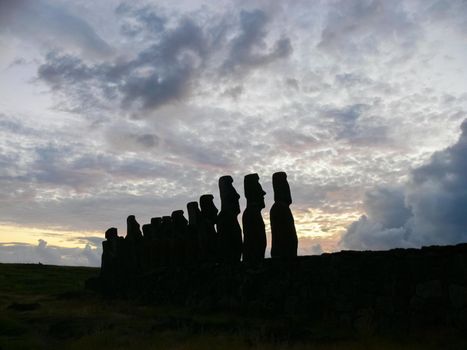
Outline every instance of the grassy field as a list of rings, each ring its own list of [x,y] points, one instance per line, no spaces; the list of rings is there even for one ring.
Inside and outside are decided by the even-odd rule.
[[[306,325],[293,320],[267,320],[236,315],[196,313],[191,310],[172,307],[149,306],[127,301],[106,300],[84,289],[84,280],[98,274],[98,268],[66,267],[25,264],[0,264],[0,350],[21,349],[86,349],[210,349],[336,349],[467,349],[467,344],[456,335],[446,332],[434,334],[414,336],[410,339],[383,339],[370,336],[334,333],[331,335],[317,329],[308,329]]]

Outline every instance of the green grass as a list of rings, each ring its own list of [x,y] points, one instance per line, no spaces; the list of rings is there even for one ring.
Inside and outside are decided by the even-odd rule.
[[[357,336],[333,330],[331,335],[328,331],[310,328],[299,320],[263,319],[231,314],[201,313],[186,309],[166,306],[149,306],[122,300],[106,300],[84,289],[84,280],[98,274],[98,269],[91,268],[30,265],[0,264],[0,350],[31,349],[78,349],[82,350],[129,349],[172,349],[176,350],[195,349],[255,349],[259,350],[292,349],[342,350],[367,349],[467,349],[467,343],[450,331],[414,336],[409,339],[393,339]],[[36,305],[27,311],[20,311],[10,307],[13,303]],[[296,338],[292,332],[297,329],[302,333],[307,333],[309,337]]]

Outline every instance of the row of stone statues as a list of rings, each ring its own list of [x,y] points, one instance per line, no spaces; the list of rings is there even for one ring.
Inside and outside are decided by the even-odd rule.
[[[265,193],[260,184],[258,174],[249,174],[244,177],[244,187],[247,204],[242,217],[243,235],[238,220],[240,212],[239,195],[233,186],[232,176],[222,176],[219,180],[221,207],[220,213],[213,202],[214,196],[210,194],[201,195],[199,202],[191,202],[187,204],[188,220],[184,217],[184,210],[176,210],[169,216],[152,218],[150,223],[142,226],[142,231],[133,214],[127,218],[127,234],[125,238],[119,237],[116,228],[106,230],[103,248],[101,276],[112,275],[119,271],[131,272],[149,270],[161,266],[178,266],[199,263],[212,263],[219,262],[232,263],[242,261],[254,264],[261,262],[265,255],[266,247],[266,231],[261,212],[265,205],[264,199]],[[271,258],[290,258],[296,256],[298,242],[292,213],[289,207],[292,202],[290,190],[285,171],[273,174],[274,203],[270,211],[271,234],[272,238]]]

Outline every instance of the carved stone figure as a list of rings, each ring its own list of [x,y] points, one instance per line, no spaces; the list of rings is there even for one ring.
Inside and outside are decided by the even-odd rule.
[[[231,176],[222,176],[219,180],[219,184],[221,203],[221,210],[218,216],[217,225],[220,243],[220,252],[221,260],[227,262],[239,262],[242,254],[242,232],[237,217],[240,212],[239,199],[240,197],[232,184],[233,180]]]
[[[162,266],[169,266],[171,259],[171,253],[170,248],[171,244],[170,242],[173,237],[172,220],[171,216],[163,216],[161,222],[159,238],[160,236],[160,249],[161,253],[160,260]]]
[[[206,234],[203,230],[203,226],[201,222],[201,214],[200,210],[198,206],[198,202],[194,201],[187,204],[188,218],[188,233],[190,244],[192,250],[191,255],[192,262],[202,262],[206,261],[207,249],[206,251],[207,243],[207,239]]]
[[[103,250],[101,262],[100,278],[103,288],[106,293],[113,293],[119,282],[124,274],[125,268],[123,264],[124,254],[125,251],[124,238],[118,236],[117,228],[111,227],[105,233],[106,240],[102,242]]]
[[[105,236],[106,240],[102,242],[103,251],[102,255],[101,264],[101,276],[107,275],[113,273],[116,268],[116,264],[118,251],[117,244],[118,237],[117,228],[113,227],[105,231]]]
[[[161,218],[152,218],[150,224],[146,224],[142,226],[143,235],[143,239],[142,258],[143,269],[150,270],[160,265],[158,262],[159,257],[157,237],[156,239],[158,228],[160,227]]]
[[[218,210],[213,201],[214,197],[212,194],[205,194],[200,197],[201,217],[201,224],[203,233],[205,233],[206,245],[206,261],[213,262],[219,261],[219,237],[217,232],[215,226],[217,219]]]
[[[152,239],[152,225],[150,224],[145,224],[142,226],[143,238],[146,240]]]
[[[170,251],[173,258],[172,265],[185,265],[187,258],[187,254],[191,253],[187,250],[188,222],[184,215],[184,210],[177,210],[172,212],[172,220],[173,234],[171,242],[171,246]]]
[[[265,225],[260,211],[265,207],[264,199],[265,193],[259,182],[259,177],[257,173],[246,175],[244,179],[244,184],[245,196],[247,201],[247,205],[242,217],[244,239],[243,250],[243,261],[250,263],[257,263],[263,260],[264,258],[266,247],[266,236]]]
[[[126,240],[135,241],[139,240],[143,238],[140,227],[140,225],[136,220],[134,215],[130,215],[127,219],[127,234],[125,238]]]
[[[151,232],[149,241],[145,243],[149,246],[148,248],[148,252],[150,255],[148,259],[150,267],[154,268],[162,265],[161,258],[161,254],[163,254],[161,244],[161,229],[162,217],[152,217],[151,220]]]
[[[136,220],[134,215],[130,215],[127,219],[127,234],[125,238],[125,262],[127,273],[133,273],[142,269],[143,248],[142,243],[143,237],[141,232],[140,225]]]
[[[294,223],[294,219],[289,206],[291,205],[292,201],[290,189],[285,172],[275,172],[272,178],[274,193],[274,203],[270,211],[270,218],[272,242],[271,253],[271,257],[276,258],[288,258],[297,256],[298,240]]]
[[[152,235],[151,235],[153,239],[157,239],[158,235],[160,235],[160,229],[162,221],[162,218],[160,217],[153,217],[151,219]]]

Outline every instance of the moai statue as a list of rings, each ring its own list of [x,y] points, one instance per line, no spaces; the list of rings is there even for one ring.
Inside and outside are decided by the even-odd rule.
[[[297,256],[298,240],[294,223],[294,219],[291,211],[289,207],[292,202],[290,188],[287,180],[287,176],[285,172],[275,172],[272,178],[274,193],[274,203],[270,211],[270,218],[272,242],[271,253],[271,258],[288,258]]]
[[[222,261],[227,262],[239,262],[242,254],[242,231],[237,218],[240,212],[239,200],[240,196],[232,185],[233,181],[232,176],[222,176],[219,180],[219,184],[221,203],[221,210],[217,219],[217,226],[220,243],[220,256]]]
[[[217,219],[218,210],[213,201],[214,196],[211,194],[205,194],[200,197],[200,203],[203,232],[205,233],[206,241],[205,250],[206,248],[206,261],[213,262],[219,261],[219,237],[216,231],[215,226]]]
[[[173,235],[172,220],[171,216],[163,216],[161,221],[160,230],[160,234],[158,235],[160,238],[160,262],[162,266],[169,266],[171,259],[172,261],[170,248]]]
[[[154,268],[162,265],[161,256],[163,253],[161,250],[161,233],[162,217],[152,217],[151,220],[151,225],[152,233],[151,235],[152,239],[149,243],[150,249],[150,267]]]
[[[142,263],[143,269],[147,271],[154,267],[154,233],[153,224],[151,223],[149,224],[144,224],[142,227],[143,234],[142,247]]]
[[[201,220],[201,213],[197,201],[187,203],[188,219],[188,228],[189,244],[192,251],[190,255],[192,262],[202,262],[206,261],[206,255],[207,237],[206,233],[203,229],[203,226]]]
[[[146,240],[148,240],[152,239],[152,225],[150,224],[145,224],[142,226],[143,238]]]
[[[152,238],[155,240],[157,238],[160,233],[159,231],[160,231],[162,219],[161,217],[154,217],[152,218],[151,218],[152,236]]]
[[[106,240],[102,242],[103,250],[101,264],[100,278],[103,284],[104,290],[108,291],[112,291],[118,281],[121,274],[123,273],[122,266],[123,249],[122,244],[124,241],[123,237],[119,237],[116,228],[112,227],[105,232],[105,236]]]
[[[257,173],[245,175],[244,182],[245,197],[247,201],[247,205],[242,217],[244,239],[243,250],[243,261],[250,263],[260,263],[264,258],[266,247],[266,238],[265,225],[260,211],[265,207],[264,196],[266,195],[259,182],[259,177]]]
[[[143,237],[140,228],[140,224],[136,220],[134,215],[130,215],[127,219],[127,234],[125,238],[126,252],[126,258],[125,256],[127,272],[132,273],[141,270],[142,260],[142,241]]]
[[[170,250],[173,258],[172,265],[178,266],[180,265],[184,265],[188,259],[187,258],[187,250],[188,222],[184,215],[184,210],[176,210],[172,212],[173,233],[174,232],[173,238],[171,241],[172,245]]]
[[[140,225],[136,220],[134,215],[130,215],[127,219],[127,234],[125,238],[127,240],[133,241],[137,241],[143,238],[141,231],[140,226]]]
[[[106,240],[102,242],[103,251],[102,255],[101,264],[101,276],[105,276],[112,273],[115,268],[115,264],[117,257],[117,241],[118,237],[117,228],[113,227],[105,231],[105,236]]]

